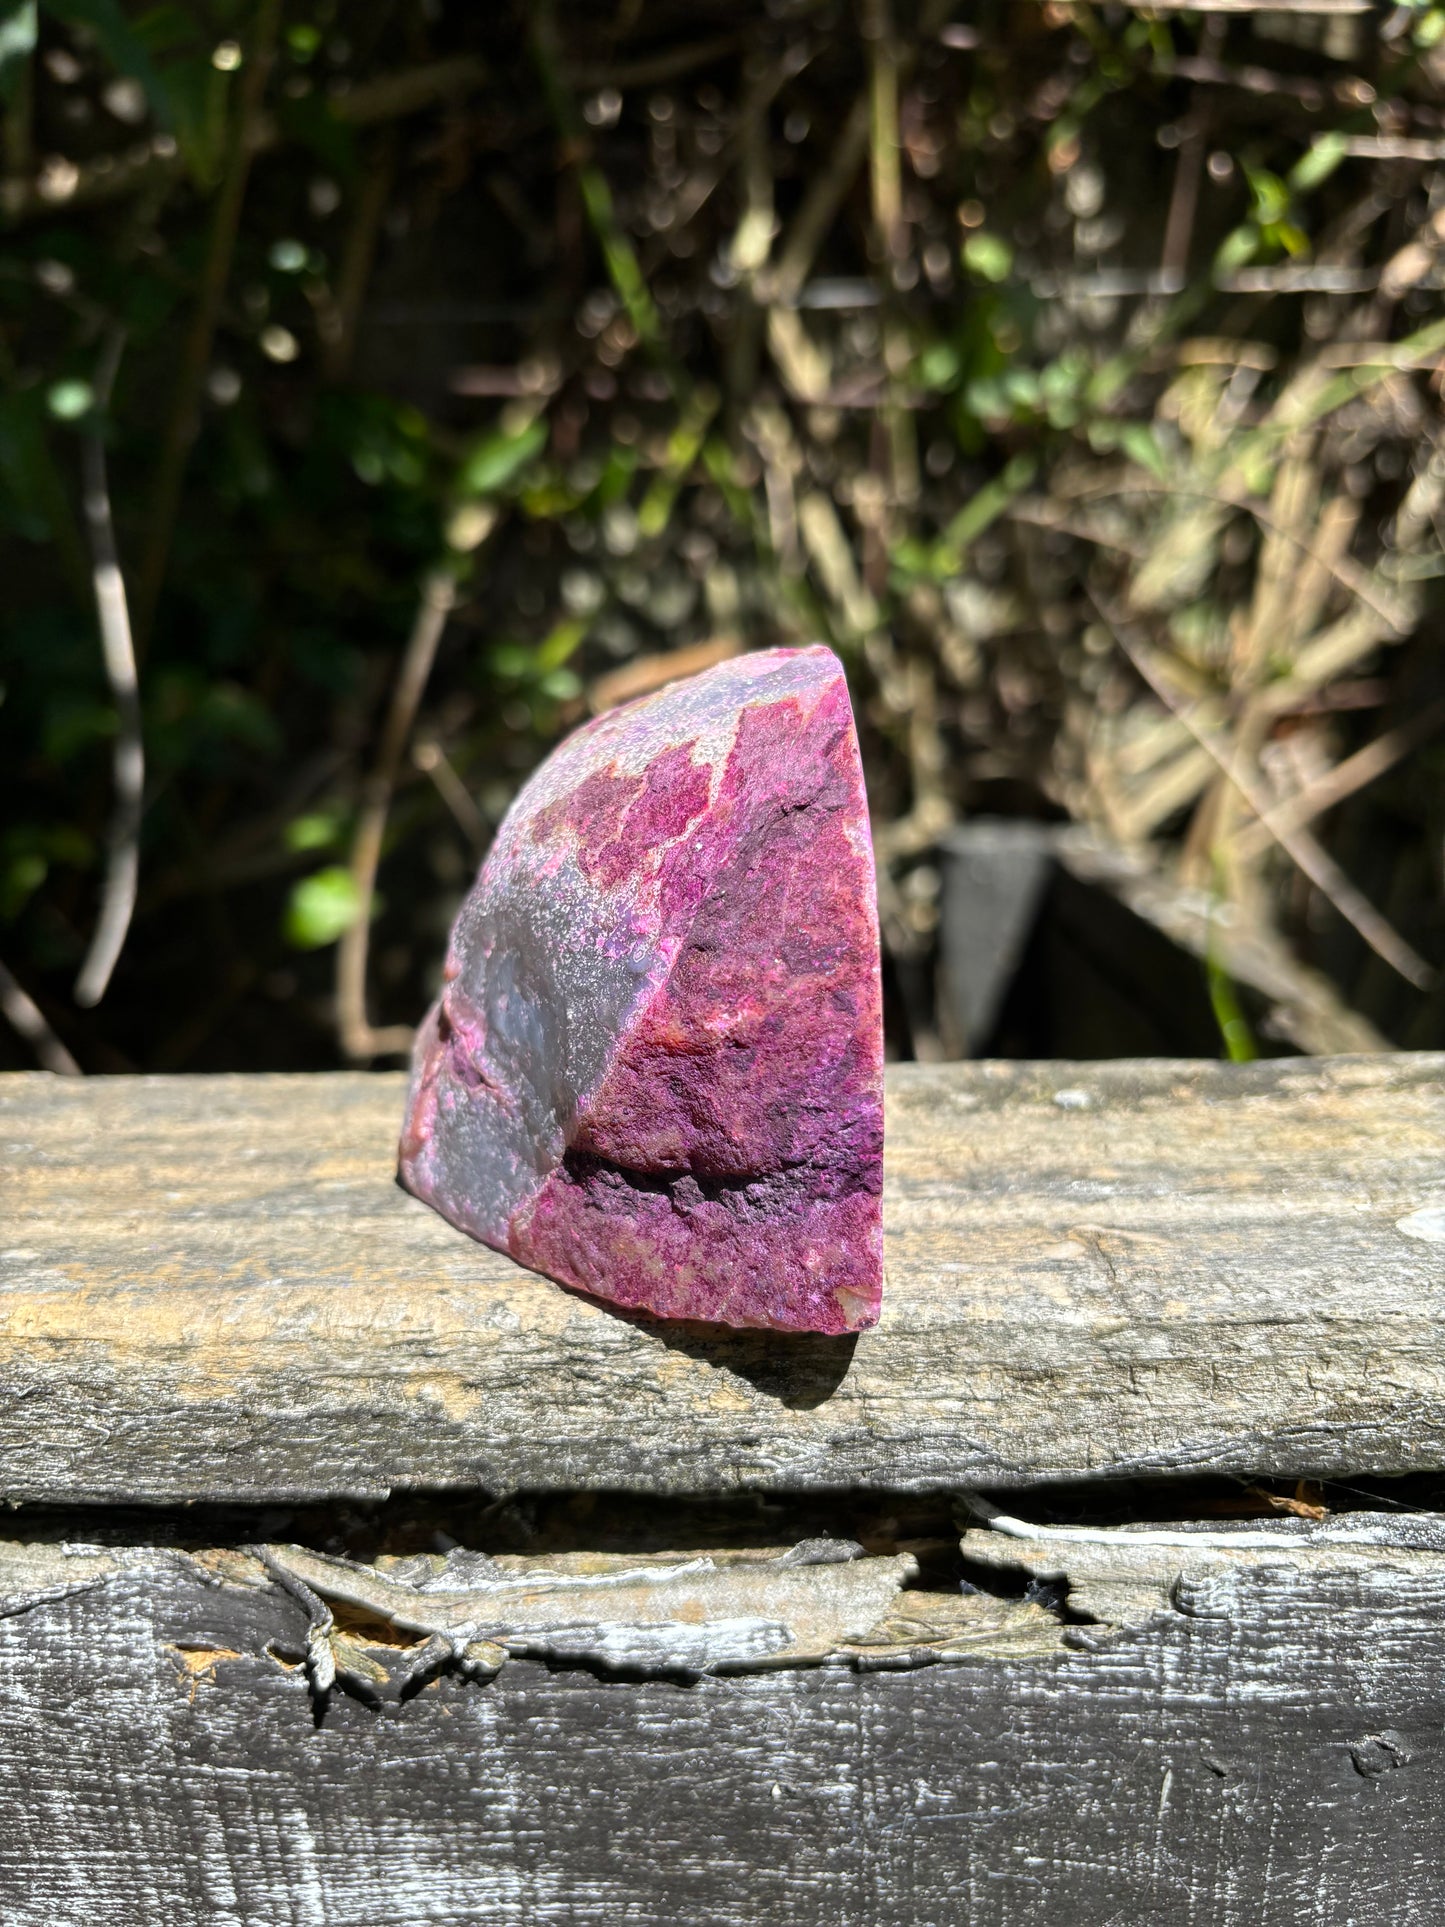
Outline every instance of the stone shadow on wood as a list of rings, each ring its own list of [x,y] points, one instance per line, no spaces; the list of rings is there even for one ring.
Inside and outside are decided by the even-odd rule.
[[[664,1319],[643,1311],[617,1305],[562,1284],[564,1290],[625,1323],[644,1329],[668,1347],[714,1368],[724,1369],[749,1382],[758,1392],[791,1409],[812,1410],[826,1403],[845,1380],[861,1333],[855,1332],[839,1335],[788,1332],[714,1325],[702,1321]]]
[[[758,1392],[791,1409],[812,1410],[824,1405],[846,1379],[860,1334],[830,1335],[735,1329],[685,1321],[647,1321],[664,1344],[712,1366],[723,1368],[748,1381]]]

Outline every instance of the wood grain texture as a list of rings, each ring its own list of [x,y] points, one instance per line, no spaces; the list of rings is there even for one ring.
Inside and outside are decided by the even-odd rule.
[[[63,1080],[37,1075],[0,1078],[0,1497],[22,1501],[292,1498],[430,1488],[913,1488],[1152,1473],[1354,1474],[1445,1468],[1445,1213],[1445,1068],[1445,1057],[1403,1056],[1227,1065],[1149,1063],[895,1067],[888,1085],[885,1312],[879,1329],[855,1342],[645,1323],[558,1288],[458,1234],[392,1182],[402,1080],[389,1076]]]
[[[318,1711],[302,1666],[307,1616],[296,1600],[231,1554],[195,1557],[164,1549],[81,1555],[69,1585],[59,1551],[28,1548],[0,1572],[0,1777],[14,1790],[0,1834],[0,1915],[9,1927],[416,1927],[585,1927],[623,1921],[630,1927],[1024,1927],[1050,1916],[1086,1927],[1390,1927],[1438,1919],[1445,1894],[1438,1844],[1445,1819],[1445,1556],[1407,1543],[1329,1549],[1281,1532],[1279,1548],[1238,1556],[1120,1545],[1080,1554],[1119,1580],[1134,1566],[1141,1609],[1123,1625],[1060,1625],[1047,1648],[980,1647],[971,1660],[894,1674],[829,1667],[677,1684],[511,1660],[489,1684],[444,1675],[408,1700],[370,1704],[338,1692]],[[1053,1545],[1045,1564],[1067,1573],[1072,1555]]]

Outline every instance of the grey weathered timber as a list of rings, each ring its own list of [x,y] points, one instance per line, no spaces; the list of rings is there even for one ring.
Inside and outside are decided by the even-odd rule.
[[[1162,1062],[897,1067],[889,1072],[884,1320],[855,1343],[633,1320],[528,1273],[455,1231],[392,1182],[402,1080],[389,1076],[65,1080],[38,1074],[0,1078],[0,1497],[18,1501],[226,1499],[248,1501],[419,1488],[619,1488],[662,1492],[862,1485],[896,1489],[1135,1474],[1355,1474],[1445,1468],[1445,1057],[1379,1056],[1236,1067]]]
[[[1445,1896],[1438,1843],[1445,1817],[1445,1540],[1439,1520],[1352,1519],[1317,1528],[1262,1523],[1224,1532],[1055,1535],[1045,1542],[971,1530],[964,1541],[980,1575],[1059,1577],[1090,1623],[1068,1624],[1036,1604],[969,1593],[951,1603],[976,1634],[950,1661],[886,1672],[832,1664],[687,1681],[512,1657],[489,1682],[442,1672],[409,1697],[316,1691],[303,1661],[311,1631],[307,1606],[255,1557],[231,1552],[0,1547],[0,1777],[10,1792],[0,1842],[0,1917],[8,1927],[348,1927],[583,1927],[622,1921],[630,1927],[1023,1927],[1051,1917],[1079,1927],[1386,1927],[1438,1919]],[[379,1623],[344,1636],[386,1679],[412,1643]],[[314,1560],[305,1569],[342,1594],[398,1583]]]

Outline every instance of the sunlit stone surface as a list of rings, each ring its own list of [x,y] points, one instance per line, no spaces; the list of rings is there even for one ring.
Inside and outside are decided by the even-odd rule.
[[[749,654],[597,719],[568,737],[517,796],[453,930],[442,994],[419,1030],[399,1163],[404,1184],[456,1225],[541,1272],[626,1307],[741,1325],[838,1334],[876,1323],[881,1291],[882,1044],[875,884],[859,753],[843,671],[830,651],[817,647]]]

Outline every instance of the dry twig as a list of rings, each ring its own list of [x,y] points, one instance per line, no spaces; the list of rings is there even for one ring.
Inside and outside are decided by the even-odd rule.
[[[1434,702],[1413,719],[1385,733],[1279,804],[1274,811],[1274,825],[1298,830],[1378,778],[1445,726],[1445,700]],[[1234,852],[1245,862],[1255,857],[1276,840],[1275,831],[1258,822],[1241,830],[1233,839]]]
[[[280,0],[258,0],[255,26],[244,70],[224,175],[217,198],[199,294],[174,387],[172,404],[157,466],[148,539],[137,580],[135,628],[142,656],[149,639],[167,563],[188,459],[197,428],[200,400],[235,246],[262,104],[279,24]]]
[[[489,840],[487,824],[466,786],[440,744],[432,737],[424,737],[413,744],[412,761],[418,770],[429,777],[442,800],[479,858],[484,854]]]
[[[8,209],[12,223],[54,217],[58,209],[75,210],[122,199],[145,190],[159,191],[184,176],[186,163],[172,137],[160,135],[125,152],[104,154],[74,170],[62,193],[12,172],[0,184],[0,205]],[[345,125],[362,127],[404,118],[436,104],[456,99],[476,89],[488,75],[483,62],[467,54],[359,82],[349,92],[335,96],[328,103],[329,111]],[[252,155],[268,152],[283,142],[282,128],[264,112],[252,119],[248,139]]]
[[[1280,522],[1267,507],[1248,495],[1228,490],[1191,487],[1132,474],[1125,478],[1113,477],[1091,482],[1085,487],[1057,491],[1074,499],[1111,498],[1124,494],[1169,496],[1206,502],[1252,516],[1262,529],[1294,547],[1372,612],[1397,639],[1408,635],[1412,626],[1409,614],[1381,595],[1367,572],[1344,556],[1328,556],[1304,535]]]
[[[1086,587],[1091,603],[1120,649],[1160,700],[1174,713],[1251,808],[1262,826],[1375,953],[1417,989],[1428,990],[1436,980],[1436,972],[1395,930],[1308,832],[1282,822],[1265,790],[1240,768],[1232,746],[1201,728],[1155,664],[1153,653],[1130,639],[1120,621],[1109,613]]]
[[[414,1032],[407,1026],[372,1027],[367,1016],[366,978],[371,912],[386,820],[398,770],[456,593],[456,577],[444,564],[429,573],[393,689],[376,765],[366,781],[349,865],[357,903],[355,918],[341,938],[337,951],[336,992],[338,1028],[342,1048],[349,1058],[363,1061],[379,1055],[409,1050]]]
[[[16,1033],[31,1045],[43,1068],[57,1074],[77,1076],[82,1074],[77,1062],[56,1034],[42,1012],[4,964],[0,962],[0,1010]]]
[[[123,330],[113,328],[103,348],[94,386],[94,417],[82,437],[83,507],[92,556],[94,593],[106,675],[116,707],[117,727],[113,755],[114,798],[100,916],[74,988],[75,1001],[90,1008],[102,999],[126,939],[135,905],[139,867],[139,843],[145,770],[138,678],[126,593],[114,534],[103,438],[103,415],[108,407],[124,342]]]
[[[395,180],[397,149],[394,126],[385,126],[365,172],[341,259],[334,304],[327,316],[323,352],[323,367],[327,379],[338,384],[349,376],[363,298],[370,278],[377,242]]]

